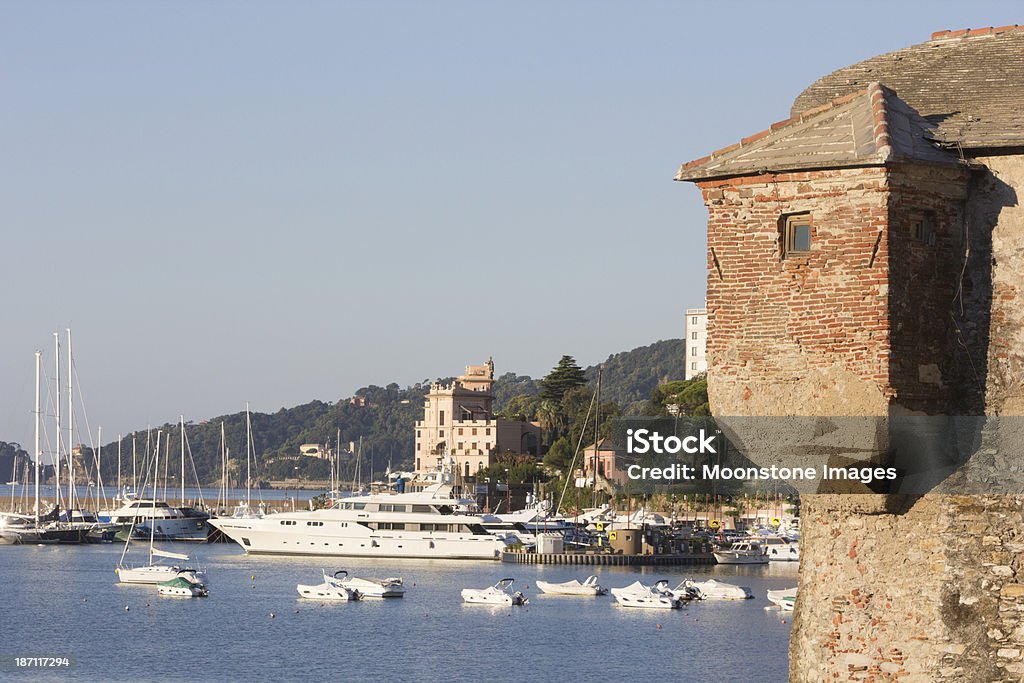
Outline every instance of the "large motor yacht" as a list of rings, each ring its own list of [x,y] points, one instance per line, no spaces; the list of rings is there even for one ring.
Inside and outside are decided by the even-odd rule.
[[[247,553],[258,554],[469,559],[497,559],[506,545],[505,537],[491,533],[483,526],[484,518],[475,513],[475,504],[472,500],[455,498],[451,484],[441,480],[420,492],[382,493],[351,496],[338,500],[332,508],[307,511],[283,512],[248,518],[228,517],[210,519],[209,523],[239,544]]]

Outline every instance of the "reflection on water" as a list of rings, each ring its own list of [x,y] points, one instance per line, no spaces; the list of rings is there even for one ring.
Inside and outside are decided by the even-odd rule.
[[[764,591],[796,585],[796,565],[640,568],[543,566],[449,561],[249,557],[235,545],[162,544],[166,549],[189,553],[208,574],[211,597],[200,599],[159,597],[154,586],[120,586],[114,572],[122,545],[102,546],[0,546],[0,585],[4,585],[4,633],[0,654],[75,656],[77,669],[51,674],[32,673],[33,679],[94,681],[112,679],[179,681],[205,679],[374,681],[447,680],[525,681],[572,677],[577,679],[718,680],[786,681],[790,616],[768,607]],[[584,598],[542,595],[535,588],[536,579],[558,582],[583,577],[595,572],[607,588],[664,578],[674,585],[685,577],[716,578],[750,587],[757,598],[740,602],[704,602],[671,611],[618,608],[611,596]],[[343,568],[358,576],[404,576],[407,590],[404,599],[325,603],[298,598],[296,583],[319,583],[322,571]],[[526,607],[467,606],[461,602],[460,589],[487,587],[506,575],[531,599]]]

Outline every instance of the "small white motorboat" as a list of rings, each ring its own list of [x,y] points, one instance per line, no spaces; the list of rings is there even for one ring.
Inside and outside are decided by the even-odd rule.
[[[612,588],[610,592],[615,598],[618,604],[623,607],[645,608],[652,609],[671,609],[680,607],[680,601],[670,593],[661,589],[657,586],[648,587],[637,581],[632,584],[623,588]]]
[[[344,586],[339,579],[331,577],[324,570],[322,583],[318,585],[309,585],[297,584],[297,591],[301,597],[311,599],[335,601],[355,601],[361,598],[362,594],[357,590]]]
[[[158,584],[158,592],[160,595],[177,597],[208,597],[208,590],[204,583],[191,579],[185,575],[180,575],[175,578]]]
[[[475,604],[506,605],[528,605],[528,600],[522,592],[511,590],[515,579],[509,578],[504,578],[491,587],[480,589],[462,589],[461,595],[464,602]]]
[[[567,582],[559,583],[553,583],[539,580],[535,582],[537,586],[544,594],[562,595],[583,596],[597,596],[607,594],[608,590],[599,585],[596,576],[592,575],[582,583],[575,579]]]
[[[793,611],[797,594],[797,587],[778,590],[768,590],[766,594],[769,601],[776,605],[785,611]]]
[[[340,570],[334,574],[334,578],[344,587],[358,592],[364,598],[381,598],[404,597],[404,578],[387,578],[383,579],[354,577],[348,579],[346,570]]]
[[[752,541],[740,541],[732,544],[728,550],[713,551],[713,554],[719,564],[767,564],[769,560],[768,556],[764,554],[764,549],[759,543]]]
[[[769,543],[764,551],[770,562],[800,562],[800,557],[799,544],[796,542],[778,543]]]
[[[705,600],[739,600],[752,599],[754,596],[750,589],[732,584],[711,579],[702,582],[698,582],[688,579],[680,583],[673,593],[682,589],[689,591],[696,599]]]

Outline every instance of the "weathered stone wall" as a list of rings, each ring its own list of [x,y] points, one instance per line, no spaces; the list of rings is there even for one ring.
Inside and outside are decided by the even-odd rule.
[[[803,406],[815,405],[811,414],[852,415],[886,415],[889,393],[889,312],[887,307],[889,248],[886,238],[888,203],[887,171],[881,167],[766,175],[700,183],[708,210],[708,326],[709,394],[715,415],[787,415]],[[780,221],[784,215],[810,211],[812,224],[812,249],[809,255],[781,257]]]
[[[988,357],[986,382],[986,413],[1003,415],[1024,415],[1024,288],[1024,208],[1021,195],[1024,191],[1024,154],[981,157],[975,160],[987,168],[975,178],[968,204],[968,228],[972,249],[989,258],[989,283],[983,284],[977,296],[980,313],[990,313],[992,319],[980,322],[989,336]],[[975,278],[982,264],[977,264],[967,275]],[[990,310],[984,299],[986,292],[990,299]]]
[[[709,213],[709,395],[716,415],[884,415],[895,412],[1021,414],[1024,407],[1024,335],[1024,216],[1013,188],[1024,187],[1024,161],[1019,157],[984,158],[989,171],[974,172],[931,166],[904,166],[786,174],[701,183]],[[834,495],[805,496],[802,521],[804,555],[791,646],[791,681],[1022,681],[1024,671],[1024,496],[956,496],[932,494],[918,497]],[[780,259],[779,216],[805,210],[813,214],[812,254],[798,259]],[[924,211],[929,215],[934,242],[914,236],[910,223]],[[1024,452],[1000,456],[1024,459]]]

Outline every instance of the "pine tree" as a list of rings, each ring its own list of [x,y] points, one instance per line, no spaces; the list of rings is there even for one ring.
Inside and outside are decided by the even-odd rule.
[[[585,385],[587,381],[583,371],[578,365],[573,357],[564,354],[556,366],[540,383],[541,391],[540,395],[542,399],[550,400],[560,404],[565,394],[570,390],[576,387]]]

